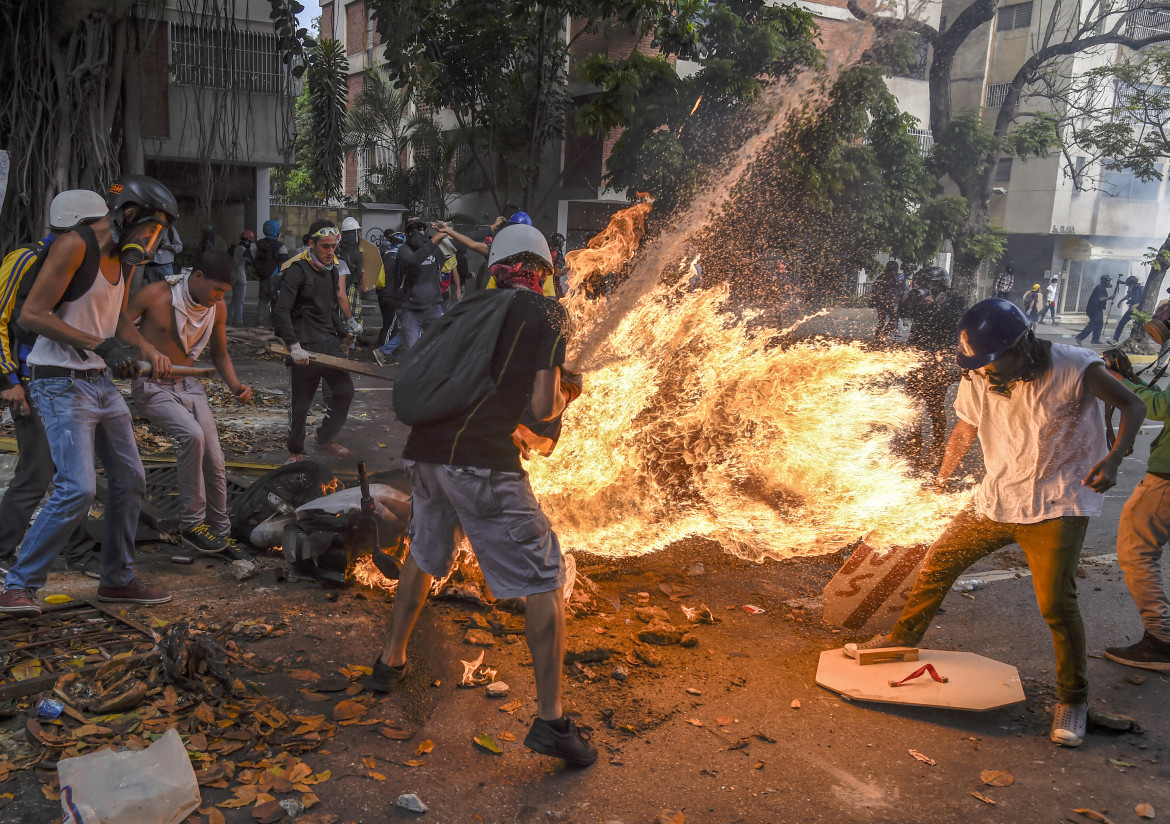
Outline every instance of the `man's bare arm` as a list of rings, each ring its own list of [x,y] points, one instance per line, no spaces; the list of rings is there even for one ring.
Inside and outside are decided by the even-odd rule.
[[[129,288],[123,292],[123,304],[119,316],[115,335],[117,339],[137,349],[141,357],[149,361],[152,366],[152,377],[166,377],[170,375],[172,365],[170,359],[160,351],[143,336],[128,314]]]
[[[554,419],[563,412],[566,402],[564,395],[561,391],[560,366],[549,369],[543,369],[536,373],[533,395],[530,404],[531,411],[540,420],[545,421]]]
[[[949,437],[945,449],[944,455],[937,478],[937,482],[940,486],[950,479],[959,464],[969,451],[978,433],[978,427],[959,418]]]
[[[226,306],[221,298],[213,308],[216,314],[212,333],[209,345],[211,359],[217,370],[237,399],[244,403],[250,402],[252,395],[251,388],[241,383],[236,375],[233,364],[228,351],[225,328],[226,314]]]
[[[1116,484],[1117,472],[1122,460],[1131,450],[1141,425],[1146,415],[1146,403],[1109,373],[1102,362],[1091,363],[1084,373],[1083,382],[1087,391],[1107,404],[1120,410],[1121,418],[1117,436],[1112,448],[1105,458],[1091,469],[1081,483],[1098,492],[1104,492]]]
[[[482,255],[486,256],[489,250],[487,244],[481,241],[476,241],[454,230],[448,222],[436,221],[432,226],[464,247],[477,252]]]
[[[24,328],[64,345],[92,351],[103,342],[102,338],[79,330],[60,319],[53,310],[64,295],[74,275],[84,262],[86,243],[76,233],[68,233],[59,238],[52,244],[23,307],[19,321]]]

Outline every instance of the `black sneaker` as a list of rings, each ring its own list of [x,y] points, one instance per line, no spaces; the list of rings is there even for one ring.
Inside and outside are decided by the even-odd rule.
[[[409,675],[412,669],[409,659],[400,668],[381,663],[380,657],[374,662],[372,675],[367,678],[367,686],[373,691],[383,693],[389,692]]]
[[[524,741],[524,745],[535,752],[564,760],[569,767],[580,768],[592,765],[598,759],[598,750],[582,734],[571,719],[564,716],[558,721],[552,722],[538,718],[534,720],[533,724]],[[558,729],[562,724],[564,729]]]
[[[221,536],[216,535],[212,529],[205,524],[202,523],[188,529],[182,530],[181,537],[193,546],[197,551],[210,554],[222,552],[228,547],[227,540]]]
[[[91,578],[100,580],[101,576],[101,558],[97,555],[91,553],[81,557],[64,561],[67,570],[79,573]]]
[[[1105,656],[1109,659],[1121,664],[1137,668],[1162,672],[1170,672],[1170,643],[1163,642],[1146,632],[1138,642],[1128,647],[1105,648]]]

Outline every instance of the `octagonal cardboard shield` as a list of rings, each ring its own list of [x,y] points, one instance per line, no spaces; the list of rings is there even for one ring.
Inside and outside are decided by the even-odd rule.
[[[1025,697],[1017,667],[973,653],[919,649],[919,660],[862,665],[847,656],[841,648],[821,652],[816,678],[816,684],[855,700],[977,711],[985,711],[1025,701]],[[940,676],[947,679],[945,683],[940,683],[925,675],[897,687],[889,684],[903,679],[930,663]]]

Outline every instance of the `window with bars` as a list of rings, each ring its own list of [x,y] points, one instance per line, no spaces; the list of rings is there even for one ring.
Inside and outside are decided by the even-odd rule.
[[[1144,39],[1165,34],[1170,32],[1170,11],[1149,9],[1137,12],[1127,19],[1125,30],[1127,36],[1137,39]],[[1143,4],[1142,0],[1130,0],[1127,8],[1131,9]]]
[[[986,94],[986,101],[985,106],[988,108],[997,108],[1002,105],[1006,97],[1011,83],[1001,83],[999,84],[992,84],[987,87]]]
[[[997,32],[1028,28],[1031,24],[1033,2],[1028,2],[1002,7],[997,11]]]
[[[219,28],[205,28],[170,22],[169,27],[171,81],[174,85],[219,88],[273,95],[286,93],[288,89],[284,66],[279,56],[275,34]]]

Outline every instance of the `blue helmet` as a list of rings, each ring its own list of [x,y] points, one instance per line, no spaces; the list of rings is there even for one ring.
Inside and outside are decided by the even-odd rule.
[[[518,211],[509,218],[509,223],[532,226],[533,222],[530,216],[526,212]]]
[[[978,302],[965,313],[960,324],[959,339],[958,365],[963,369],[972,370],[981,368],[1001,357],[1020,341],[1029,332],[1030,324],[1022,310],[1009,301],[997,298],[992,298]]]
[[[279,238],[280,230],[280,225],[278,221],[274,219],[270,219],[265,221],[262,227],[263,235],[269,238]]]

